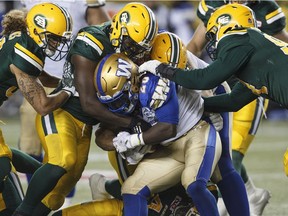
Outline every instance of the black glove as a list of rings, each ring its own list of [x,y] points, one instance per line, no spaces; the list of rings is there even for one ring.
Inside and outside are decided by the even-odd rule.
[[[139,135],[139,133],[147,131],[150,127],[151,129],[151,125],[147,122],[141,118],[137,116],[138,117],[133,117],[129,126],[128,126],[130,130],[134,133],[138,133]]]
[[[166,78],[170,80],[175,80],[172,78],[174,78],[177,68],[175,68],[166,64],[163,63],[159,65],[156,69],[156,74],[159,74],[161,77]]]

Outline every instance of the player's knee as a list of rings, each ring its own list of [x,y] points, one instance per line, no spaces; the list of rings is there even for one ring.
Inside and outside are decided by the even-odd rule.
[[[48,194],[44,199],[42,202],[43,202],[45,206],[46,206],[50,209],[52,210],[56,210],[60,208],[63,204],[65,200],[65,196],[62,194],[54,193],[52,194]]]
[[[71,153],[67,154],[67,155],[63,157],[61,161],[63,161],[58,165],[64,168],[67,172],[73,169],[74,169],[75,166],[77,161],[76,155],[72,153]]]
[[[122,194],[131,194],[135,195],[139,193],[143,187],[136,183],[139,182],[134,176],[131,176],[127,179],[126,179],[122,185],[122,186],[121,190]]]

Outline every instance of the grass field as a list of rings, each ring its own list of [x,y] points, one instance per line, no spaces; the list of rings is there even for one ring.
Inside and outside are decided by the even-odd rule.
[[[263,216],[288,216],[288,180],[283,171],[283,154],[288,146],[288,122],[270,121],[264,120],[259,128],[258,133],[244,160],[248,172],[253,179],[256,186],[266,188],[271,192],[272,196],[269,203],[264,212]],[[89,157],[89,161],[81,179],[77,186],[77,191],[73,203],[83,202],[89,200],[91,196],[89,191],[88,180],[89,175],[94,172],[99,172],[104,174],[111,178],[115,175],[110,166],[105,152],[96,147],[96,145],[92,143]],[[7,119],[3,121],[7,124],[1,126],[7,143],[12,146],[17,147],[17,145],[19,134],[19,125],[17,119]],[[25,189],[26,185],[25,178],[21,174],[21,178]],[[94,143],[94,138],[92,140]]]

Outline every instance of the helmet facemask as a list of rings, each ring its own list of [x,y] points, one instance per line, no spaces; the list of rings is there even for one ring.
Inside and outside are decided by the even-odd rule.
[[[26,18],[27,27],[27,31],[29,35],[43,50],[47,57],[48,57],[54,61],[58,61],[64,58],[68,52],[72,36],[72,31],[73,23],[72,18],[68,11],[64,8],[56,4],[46,2],[48,3],[40,3],[33,6],[28,12]]]
[[[158,24],[154,14],[150,8],[141,3],[132,2],[128,4],[112,18],[111,30],[110,35],[110,40],[117,53],[124,53],[134,62],[138,65],[142,64],[144,61],[148,60],[150,51],[156,35],[158,31]]]
[[[39,38],[42,42],[42,43],[38,45],[42,48],[47,57],[54,61],[59,61],[64,58],[67,54],[69,50],[71,43],[71,33],[70,35],[68,34],[64,37],[59,36],[49,32],[44,32],[39,34],[38,33]]]
[[[234,4],[230,4],[224,5],[216,10],[211,16],[207,24],[206,38],[209,42],[206,47],[206,50],[211,59],[214,60],[216,59],[216,49],[220,40],[228,35],[240,33],[242,34],[246,32],[248,28],[256,28],[256,20],[253,11],[249,7],[236,3]]]

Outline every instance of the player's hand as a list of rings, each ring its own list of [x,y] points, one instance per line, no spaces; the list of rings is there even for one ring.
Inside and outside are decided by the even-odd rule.
[[[64,73],[62,77],[61,83],[62,87],[62,91],[63,90],[69,94],[71,96],[72,96],[76,93],[76,89],[74,85],[73,84],[73,79],[74,81],[72,74],[68,73],[66,74]]]
[[[139,133],[144,132],[150,128],[151,128],[151,125],[143,119],[137,116],[135,117],[133,117],[128,127],[133,133]]]
[[[170,82],[169,80],[164,78],[160,78],[155,89],[150,103],[150,107],[154,109],[156,109],[162,106],[163,104],[167,99],[170,88]]]
[[[119,132],[117,135],[113,140],[113,144],[117,152],[122,153],[134,148],[138,146],[145,145],[143,138],[143,134],[142,133],[138,134],[131,134],[127,132],[123,131],[124,132]]]
[[[223,120],[220,114],[218,113],[210,113],[209,116],[209,118],[214,126],[216,130],[217,131],[218,131],[222,130],[223,126]]]
[[[149,61],[148,61],[144,63],[140,66],[138,70],[140,74],[145,74],[143,73],[149,72],[155,75],[159,76],[161,75],[157,73],[157,68],[161,63],[160,61],[156,60],[151,60]]]

